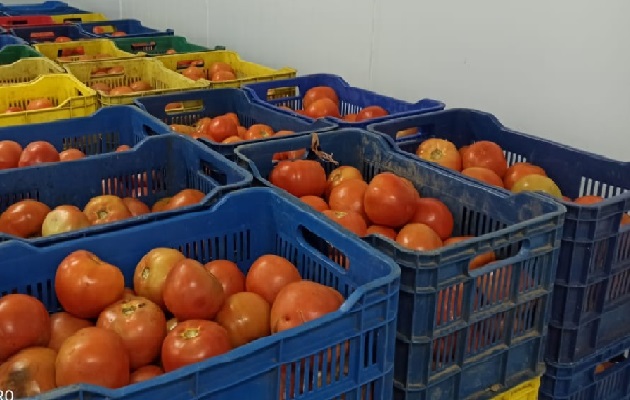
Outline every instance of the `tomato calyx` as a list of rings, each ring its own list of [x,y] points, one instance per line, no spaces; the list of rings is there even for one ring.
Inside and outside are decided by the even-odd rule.
[[[103,219],[107,217],[108,216],[108,212],[105,210],[98,210],[96,214],[97,214],[98,218],[99,219]]]
[[[200,333],[200,327],[197,327],[193,328],[187,328],[183,331],[181,335],[184,339],[188,340],[193,339],[199,337]]]
[[[141,273],[141,276],[143,280],[149,279],[148,278],[150,274],[150,268],[148,267],[144,267]]]
[[[436,148],[431,152],[430,157],[433,160],[440,160],[442,159],[444,155],[442,150],[438,148]]]
[[[146,307],[146,303],[143,302],[138,304],[134,304],[131,302],[126,302],[122,304],[121,308],[121,312],[124,316],[128,316],[133,314],[134,313],[138,310],[143,308]]]

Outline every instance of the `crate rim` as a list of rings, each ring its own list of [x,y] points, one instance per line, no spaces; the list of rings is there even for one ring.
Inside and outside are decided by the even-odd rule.
[[[374,249],[362,240],[356,239],[354,243],[367,253],[374,257],[378,257],[383,264],[389,266],[390,272],[387,276],[380,277],[358,287],[344,302],[338,310],[294,328],[258,339],[243,346],[233,349],[227,353],[207,359],[197,363],[183,367],[157,377],[147,382],[143,382],[116,389],[111,389],[89,384],[78,384],[55,389],[47,394],[36,396],[43,399],[49,398],[53,399],[60,395],[72,393],[81,390],[106,396],[114,400],[130,394],[139,392],[150,386],[159,386],[179,379],[209,367],[224,365],[262,349],[274,342],[278,342],[286,338],[296,337],[309,330],[315,324],[322,325],[338,318],[340,314],[350,313],[357,304],[360,297],[371,289],[394,283],[400,276],[400,268],[395,261]],[[335,223],[319,216],[310,210],[306,204],[300,204],[298,200],[282,196],[271,188],[255,187],[232,192],[224,196],[209,208],[194,213],[182,214],[165,221],[158,221],[151,224],[168,223],[176,218],[183,219],[190,219],[202,214],[208,214],[220,208],[233,197],[246,196],[250,193],[263,193],[275,203],[282,202],[289,207],[305,211],[304,216],[311,222],[315,221],[329,231],[340,231]],[[45,248],[36,247],[21,241],[0,242],[0,250],[6,247],[22,248],[18,251],[24,252],[24,257],[35,252],[39,254],[45,252]],[[103,232],[89,237],[77,238],[72,244],[65,242],[52,245],[64,247],[71,245],[75,247],[83,241],[97,240],[101,235],[115,234],[119,232]],[[148,229],[149,224],[130,226],[124,231],[129,234]],[[283,362],[277,360],[278,365]],[[269,369],[277,367],[271,365]]]

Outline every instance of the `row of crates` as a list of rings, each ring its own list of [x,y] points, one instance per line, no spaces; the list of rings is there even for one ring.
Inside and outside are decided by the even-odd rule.
[[[16,186],[4,188],[2,210],[17,198],[36,197],[52,204],[83,204],[90,194],[101,189],[102,183],[145,171],[165,171],[164,181],[176,184],[145,195],[147,203],[181,189],[183,183],[209,193],[200,206],[165,215],[157,214],[58,237],[25,241],[4,237],[7,255],[38,251],[42,258],[77,248],[101,249],[116,243],[130,243],[123,253],[135,254],[153,245],[193,249],[195,243],[217,243],[217,249],[247,248],[253,255],[277,251],[294,258],[304,275],[323,280],[332,275],[342,294],[359,293],[345,311],[330,320],[313,322],[299,337],[271,337],[191,368],[117,392],[84,387],[83,397],[129,399],[171,396],[188,390],[195,399],[209,396],[246,397],[254,390],[268,389],[260,398],[276,398],[283,386],[280,368],[328,349],[309,337],[330,337],[330,348],[347,340],[362,360],[349,360],[347,375],[330,377],[317,384],[295,376],[295,387],[310,388],[296,397],[308,399],[345,398],[467,400],[534,400],[540,383],[540,399],[585,400],[630,400],[629,326],[624,319],[630,307],[630,227],[619,222],[630,210],[630,165],[511,130],[487,113],[465,109],[444,110],[444,104],[427,98],[411,104],[351,86],[339,77],[322,74],[247,84],[241,89],[190,90],[131,98],[126,107],[113,106],[72,119],[0,129],[0,138],[29,142],[46,138],[60,150],[70,143],[90,155],[106,154],[72,163],[1,172],[12,175]],[[358,167],[366,179],[386,170],[410,179],[426,196],[439,197],[454,213],[457,233],[478,235],[478,240],[432,252],[412,252],[372,234],[361,242],[272,187],[267,178],[273,153],[310,147],[315,134],[322,149],[342,164]],[[420,160],[413,154],[420,143],[434,137],[449,139],[459,147],[487,139],[502,146],[510,162],[529,161],[544,168],[567,196],[602,195],[606,201],[592,205],[580,205],[535,194],[514,195]],[[245,126],[260,123],[297,132],[293,135],[233,144],[220,144],[173,135],[170,124],[187,123],[233,111]],[[342,114],[350,114],[372,104],[388,109],[389,116],[359,123],[336,118],[312,119],[285,109],[300,109],[303,94],[314,86],[331,86],[339,96]],[[9,282],[0,292],[30,292],[52,280],[53,265],[36,281],[37,272],[0,272],[0,282]],[[474,272],[467,270],[471,258],[494,249],[503,255],[500,260]],[[363,268],[343,275],[338,264],[328,259],[331,245]],[[233,242],[269,225],[277,229],[266,244]],[[447,320],[438,319],[443,307],[454,308],[438,299],[466,298],[462,312]],[[509,291],[505,296],[476,296],[494,282],[507,276]],[[217,379],[233,367],[245,372],[240,382],[217,384]],[[302,222],[309,235],[296,237],[285,219]],[[130,156],[108,156],[120,143],[135,147]],[[166,149],[176,150],[186,166],[167,164]],[[65,177],[74,173],[83,187],[68,187]],[[175,112],[166,112],[167,103],[192,104]],[[244,232],[224,232],[216,227],[243,226]],[[374,323],[352,322],[362,314],[370,314]],[[412,128],[419,133],[400,139],[396,133]],[[114,185],[112,194],[122,194],[131,189]],[[77,398],[74,389],[55,398]],[[47,117],[26,122],[44,122],[65,117]],[[156,241],[156,232],[169,232],[168,236]],[[194,213],[204,213],[205,226]],[[52,312],[58,306],[55,301],[48,302]],[[334,166],[322,160],[327,172]],[[194,171],[204,165],[202,175]],[[307,269],[316,262],[317,271]],[[123,256],[120,265],[130,264]],[[130,238],[147,238],[140,243]]]

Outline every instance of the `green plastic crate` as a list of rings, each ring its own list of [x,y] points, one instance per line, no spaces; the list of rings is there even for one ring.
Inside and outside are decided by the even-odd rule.
[[[195,44],[189,43],[185,37],[179,36],[155,36],[153,37],[143,37],[123,38],[113,39],[113,41],[120,50],[134,54],[145,54],[148,56],[154,56],[165,55],[169,49],[175,50],[176,53],[185,53],[200,52],[218,50],[225,50],[224,46],[217,46],[213,49]]]
[[[43,57],[43,55],[34,50],[32,47],[23,45],[9,45],[4,47],[0,51],[0,65],[11,64],[23,58],[32,57]]]

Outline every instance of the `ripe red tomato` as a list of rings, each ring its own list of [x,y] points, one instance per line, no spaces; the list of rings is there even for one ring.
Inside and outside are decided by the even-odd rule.
[[[206,195],[206,194],[196,189],[184,189],[172,197],[168,202],[165,207],[163,211],[168,211],[200,203]]]
[[[352,114],[347,114],[344,116],[343,116],[342,120],[346,122],[350,122],[352,123],[357,122],[357,117],[359,116],[355,113],[350,113]]]
[[[469,264],[469,270],[473,270],[481,267],[492,262],[496,261],[496,254],[492,251],[486,253],[478,255],[471,260]],[[446,246],[470,239],[470,236],[463,236],[461,237],[452,237],[444,241],[444,246]]]
[[[204,320],[188,320],[177,325],[173,330],[169,332],[163,343],[161,354],[162,364],[165,372],[169,372],[182,367],[192,364],[226,353],[232,349],[232,348],[227,330],[215,322]]]
[[[442,240],[445,240],[451,236],[454,226],[454,218],[448,207],[441,201],[435,198],[419,198],[417,202],[417,208],[410,222],[426,224],[438,234]]]
[[[58,312],[50,316],[51,326],[51,336],[48,347],[56,351],[58,351],[64,341],[81,329],[88,327],[93,326],[92,322],[88,320],[76,317],[66,312]]]
[[[339,101],[338,96],[336,92],[333,88],[326,86],[317,86],[309,89],[305,94],[302,101],[303,107],[305,110],[312,104],[316,101],[325,98],[330,99],[334,104],[339,105]]]
[[[354,167],[350,166],[341,166],[334,169],[329,175],[327,181],[327,185],[325,193],[326,198],[328,198],[332,190],[338,185],[343,182],[347,180],[354,179],[364,180],[361,171]]]
[[[323,98],[315,101],[306,108],[305,107],[305,112],[307,116],[317,119],[326,117],[330,117],[341,118],[338,105],[332,100],[328,98]]]
[[[56,208],[47,214],[42,224],[41,231],[42,237],[46,237],[58,234],[86,228],[91,225],[89,221],[83,212],[74,206],[60,207]]]
[[[374,224],[395,228],[405,225],[413,216],[416,210],[419,193],[409,182],[390,172],[385,172],[377,175],[371,180],[365,193],[364,202],[365,213]]]
[[[134,271],[133,286],[135,292],[138,296],[145,297],[163,308],[165,306],[163,298],[164,283],[169,272],[175,265],[186,258],[180,251],[169,248],[155,248],[148,252],[138,263]]]
[[[326,314],[334,312],[338,310],[344,302],[344,298],[339,292],[332,288],[315,282],[305,280],[291,283],[281,290],[272,306],[270,316],[271,332],[276,333],[291,329],[318,318]]]
[[[443,243],[438,234],[426,224],[416,223],[411,223],[404,226],[397,235],[396,242],[406,248],[416,251],[427,251],[436,249],[442,247]]]
[[[328,205],[325,200],[320,197],[316,196],[302,196],[304,197],[300,197],[300,200],[307,204],[317,211],[322,212],[330,209]]]
[[[231,117],[227,116],[219,116],[212,119],[207,128],[206,133],[209,134],[212,139],[217,142],[221,142],[231,136],[238,136],[238,126]]]
[[[145,298],[138,297],[128,300],[121,300],[111,305],[101,312],[95,326],[113,331],[121,337],[123,344],[129,355],[130,368],[134,370],[152,363],[159,355],[162,343],[166,335],[166,319],[164,313],[158,305]]]
[[[201,68],[195,66],[191,66],[182,71],[182,75],[189,79],[194,80],[192,81],[197,81],[205,78],[205,71]]]
[[[34,397],[56,388],[55,367],[57,352],[51,349],[43,347],[31,347],[21,351],[13,356],[5,363],[0,366],[0,393],[12,393],[4,397],[19,398]]]
[[[61,161],[58,151],[49,143],[45,141],[36,141],[28,144],[21,154],[18,164],[19,167],[26,167],[42,163],[55,162]]]
[[[534,174],[539,175],[546,176],[544,169],[526,162],[520,162],[516,163],[507,169],[506,173],[503,179],[504,187],[509,190],[511,190],[515,183],[523,177],[525,176]]]
[[[269,179],[272,184],[284,190],[297,197],[301,197],[309,195],[316,196],[321,196],[325,191],[327,184],[326,174],[324,169],[319,162],[311,160],[294,160],[292,161],[281,161],[271,171]]]
[[[369,106],[362,109],[357,115],[356,122],[360,122],[371,119],[383,117],[389,114],[385,109],[379,106]]]
[[[135,370],[130,376],[130,384],[140,383],[154,378],[165,373],[161,368],[155,365],[148,365]]]
[[[52,101],[46,98],[38,98],[36,99],[30,100],[28,104],[27,105],[26,110],[38,110],[55,107]]]
[[[37,201],[28,199],[16,203],[8,207],[0,216],[0,231],[23,238],[28,238],[41,234],[42,225],[47,215],[51,210],[47,205]]]
[[[498,187],[503,189],[503,182],[501,178],[492,170],[487,168],[481,167],[470,167],[463,170],[462,173],[464,175],[476,179],[489,185]]]
[[[86,216],[92,225],[97,225],[110,223],[130,218],[133,217],[122,198],[112,195],[102,195],[91,198],[83,211]]]
[[[14,141],[8,140],[2,140],[0,143],[0,170],[14,168],[18,167],[19,162],[23,149],[21,145]]]
[[[184,259],[176,264],[167,275],[164,286],[163,295],[165,306],[179,321],[198,319],[213,319],[220,309],[225,299],[223,288],[221,282],[197,261],[192,259]]]
[[[416,150],[416,155],[420,158],[427,161],[432,162],[447,168],[457,171],[462,171],[462,161],[461,156],[455,145],[448,140],[436,138],[430,138],[421,143]]]
[[[216,321],[227,330],[231,344],[235,348],[244,345],[256,339],[270,335],[270,314],[271,306],[265,299],[256,293],[248,292],[241,292],[228,297],[216,317]]]
[[[367,223],[363,216],[357,212],[352,210],[346,211],[326,210],[322,213],[329,218],[360,237],[363,237],[367,235]]]
[[[58,353],[56,361],[56,382],[58,387],[81,383],[97,385],[113,389],[128,385],[130,380],[130,369],[129,356],[119,335],[110,330],[97,327],[89,327],[80,330],[63,343]]]
[[[84,158],[87,156],[80,150],[72,148],[73,149],[68,149],[63,151],[59,153],[59,157],[60,161],[72,161]]]
[[[236,74],[234,72],[226,71],[219,71],[217,72],[212,74],[210,78],[211,81],[218,82],[236,80],[237,78]]]
[[[336,186],[331,192],[329,198],[329,205],[331,210],[336,211],[354,211],[360,214],[366,223],[369,219],[365,213],[364,206],[364,197],[368,187],[368,185],[365,181],[357,179],[351,179],[343,182]]]
[[[273,303],[279,291],[290,282],[300,281],[302,279],[300,274],[295,265],[285,258],[276,255],[268,254],[259,257],[252,264],[246,276],[245,286],[247,291],[259,294],[262,297],[270,304]]]
[[[124,277],[121,271],[114,265],[104,262],[92,253],[84,250],[78,250],[68,255],[58,266],[55,278],[55,289],[58,299],[64,310],[79,318],[96,318],[106,307],[122,298],[125,288]]]
[[[237,293],[245,291],[245,275],[238,267],[236,263],[226,260],[215,260],[205,264],[204,268],[210,272],[222,285],[225,298]]]
[[[490,169],[494,172],[502,179],[505,175],[508,168],[507,161],[501,147],[494,142],[486,141],[479,141],[461,149],[461,151],[463,170],[472,167],[481,167]]]
[[[397,232],[391,228],[378,225],[372,225],[367,228],[367,230],[366,235],[373,234],[379,234],[389,238],[395,241],[396,240]]]
[[[623,214],[621,219],[621,223],[622,227],[624,225],[630,224],[630,215],[628,214]]]
[[[127,207],[133,217],[134,217],[150,213],[151,212],[148,206],[140,200],[135,198],[129,197],[125,197],[127,198],[123,198],[123,202]]]
[[[587,205],[596,204],[600,202],[604,201],[604,198],[600,196],[588,195],[584,196],[574,199],[574,203],[582,205]]]
[[[21,350],[33,346],[46,346],[50,339],[51,333],[50,318],[48,312],[43,304],[37,298],[24,294],[8,294],[0,298],[0,341],[0,363],[4,361]]]
[[[263,124],[255,124],[250,126],[245,135],[244,140],[256,140],[268,138],[274,135],[274,130],[270,126]]]

